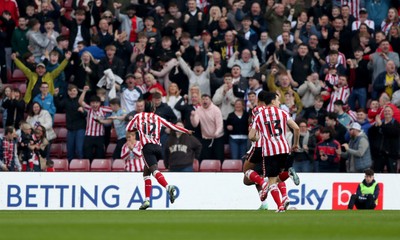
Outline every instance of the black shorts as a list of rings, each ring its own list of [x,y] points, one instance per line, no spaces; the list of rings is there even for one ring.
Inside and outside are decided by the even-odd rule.
[[[282,170],[287,168],[288,162],[288,158],[289,154],[278,154],[280,155],[268,156],[264,157],[265,162],[266,166],[266,176],[269,177],[276,177],[280,174]]]
[[[147,144],[142,148],[143,156],[145,163],[148,167],[158,163],[158,159],[159,161],[162,157],[162,148],[160,145],[156,144],[148,143],[150,144]]]
[[[255,164],[262,163],[263,159],[262,152],[262,147],[253,147],[252,151],[250,152],[248,157],[248,161]]]

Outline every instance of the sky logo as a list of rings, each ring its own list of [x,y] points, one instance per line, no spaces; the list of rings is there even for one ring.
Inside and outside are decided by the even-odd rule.
[[[325,189],[321,191],[323,192],[319,192],[315,189],[308,189],[306,188],[306,184],[302,184],[300,188],[301,189],[292,189],[288,191],[288,196],[290,199],[290,204],[293,205],[309,205],[316,206],[316,210],[320,209],[323,203],[325,198],[328,191],[328,189]]]

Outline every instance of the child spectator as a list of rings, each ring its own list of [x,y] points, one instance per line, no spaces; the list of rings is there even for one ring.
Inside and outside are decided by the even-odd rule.
[[[48,154],[49,149],[47,147],[49,143],[47,139],[46,138],[46,130],[44,126],[40,125],[39,125],[34,129],[34,133],[32,136],[33,141],[32,142],[29,146],[29,147],[33,153],[32,158],[29,162],[33,162],[33,169],[30,170],[32,171],[41,171],[46,169],[46,161],[47,163],[46,157]]]
[[[19,152],[21,157],[22,167],[22,171],[33,171],[33,158],[32,160],[33,153],[29,146],[33,144],[33,138],[32,127],[26,122],[20,123],[21,135],[19,139]]]
[[[144,168],[143,156],[142,155],[142,147],[140,142],[136,140],[136,132],[132,132],[126,131],[126,142],[122,147],[121,156],[120,154],[121,159],[125,160],[125,171],[130,172],[142,172]],[[151,179],[148,179],[150,182],[151,183]],[[146,183],[146,178],[145,181]]]
[[[121,156],[121,152],[122,148],[126,141],[125,133],[126,131],[126,125],[125,118],[127,114],[125,110],[121,108],[121,104],[119,99],[115,98],[110,100],[110,107],[112,110],[112,115],[108,117],[108,121],[103,121],[106,123],[113,124],[117,137],[117,142],[116,147],[113,154],[113,159],[117,159]]]
[[[87,117],[87,123],[85,135],[84,150],[84,158],[92,160],[95,158],[101,159],[105,157],[105,149],[104,128],[103,123],[107,113],[111,113],[112,112],[111,108],[107,107],[101,106],[101,99],[97,96],[92,96],[90,99],[90,105],[84,102],[85,97],[86,93],[89,89],[89,87],[85,86],[81,95],[79,99],[79,104],[88,112]]]

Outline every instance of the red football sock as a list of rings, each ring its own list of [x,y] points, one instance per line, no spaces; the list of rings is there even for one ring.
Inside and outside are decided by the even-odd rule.
[[[287,191],[285,182],[280,182],[278,185],[279,190],[282,196],[282,198],[285,198],[287,195]]]
[[[168,184],[164,177],[162,173],[157,170],[153,172],[153,176],[155,177],[159,184],[163,186],[165,188],[166,188]]]
[[[31,170],[33,170],[33,162],[29,162],[30,171]]]
[[[150,176],[146,176],[145,178],[144,176],[145,190],[145,197],[146,199],[150,199],[152,188],[152,184]]]
[[[278,177],[279,177],[279,179],[283,182],[289,178],[289,172],[287,171],[283,171],[285,172],[280,173]]]
[[[278,190],[277,184],[273,184],[272,186],[271,184],[270,191],[271,195],[272,195],[274,200],[277,205],[278,208],[283,205],[282,204],[279,190],[279,188]]]
[[[22,171],[27,171],[27,165],[28,164],[24,163],[22,165]]]
[[[250,169],[251,170],[247,170],[245,174],[248,179],[253,182],[261,186],[262,186],[263,182],[264,184],[264,179],[258,175],[255,171]]]

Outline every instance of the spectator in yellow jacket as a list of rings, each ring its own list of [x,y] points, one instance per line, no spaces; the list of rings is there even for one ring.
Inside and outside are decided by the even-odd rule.
[[[26,92],[24,98],[25,104],[29,104],[33,97],[40,93],[40,87],[42,82],[48,83],[50,93],[54,95],[54,79],[58,77],[58,76],[66,67],[71,56],[71,52],[65,53],[65,58],[57,68],[50,72],[46,72],[46,66],[42,63],[37,64],[35,72],[32,71],[21,62],[16,56],[16,54],[12,54],[11,57],[14,62],[19,69],[24,73],[28,80],[27,85]]]

